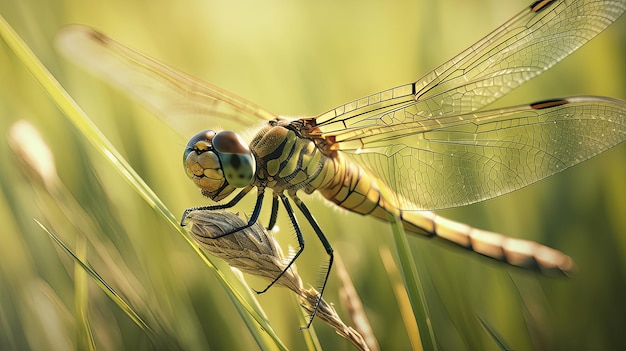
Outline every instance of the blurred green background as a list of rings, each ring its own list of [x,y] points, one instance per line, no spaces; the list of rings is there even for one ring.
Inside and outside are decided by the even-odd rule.
[[[176,216],[188,207],[207,203],[182,171],[181,154],[186,141],[131,100],[67,62],[53,48],[54,34],[66,23],[85,23],[137,50],[232,91],[284,116],[313,115],[358,97],[413,80],[470,45],[529,4],[527,0],[506,1],[359,1],[294,3],[285,1],[110,1],[0,0],[0,12]],[[171,348],[198,349],[254,349],[258,347],[214,275],[172,228],[135,194],[103,157],[72,127],[3,42],[0,46],[0,159],[0,224],[0,349],[80,349],[76,335],[80,328],[74,316],[73,264],[32,220],[46,221],[71,247],[78,241],[75,227],[88,232],[88,259],[100,274],[150,321],[169,343],[155,345],[92,283],[88,294],[89,318],[99,350]],[[475,205],[443,211],[439,214],[478,227],[544,243],[572,255],[580,270],[572,279],[548,278],[508,267],[419,238],[410,238],[425,286],[436,338],[443,350],[477,349],[497,351],[498,347],[478,321],[482,317],[514,349],[604,350],[626,343],[626,306],[623,302],[626,286],[626,145],[621,145],[596,158],[516,193]],[[389,226],[373,219],[342,213],[315,197],[305,199],[350,272],[382,349],[408,349],[410,345],[388,277],[381,262],[379,248],[393,245]],[[626,18],[622,18],[604,33],[548,72],[500,100],[497,105],[515,104],[571,95],[603,95],[626,99]],[[5,137],[11,124],[23,118],[37,127],[53,151],[60,179],[95,224],[86,224],[84,218],[64,217],[55,203],[21,173]],[[284,289],[273,289],[258,298],[275,330],[289,349],[305,348],[295,305],[284,303],[293,297]],[[318,280],[325,257],[310,228],[304,226],[308,247],[297,264],[303,277],[312,285]],[[337,350],[353,347],[317,320],[315,327],[323,348]],[[339,307],[338,278],[332,274],[325,298]],[[296,244],[283,212],[279,239],[285,246]],[[254,203],[246,200],[237,209],[248,212]],[[251,279],[251,287],[264,288],[264,282]]]

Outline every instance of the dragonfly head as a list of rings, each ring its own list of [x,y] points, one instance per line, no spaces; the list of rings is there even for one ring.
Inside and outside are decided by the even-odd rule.
[[[187,144],[183,158],[185,169],[187,174],[201,190],[202,194],[217,202],[237,189],[249,185],[254,176],[256,165],[254,158],[247,144],[236,134],[230,131],[222,131],[217,133],[211,130],[205,130],[192,137]]]

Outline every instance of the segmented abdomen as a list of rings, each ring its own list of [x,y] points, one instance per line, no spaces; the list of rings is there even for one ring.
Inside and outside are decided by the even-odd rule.
[[[326,161],[323,169],[317,178],[311,182],[311,186],[318,186],[318,190],[325,198],[346,209],[365,215],[371,215],[384,220],[388,220],[388,212],[401,218],[404,228],[408,231],[432,237],[437,237],[488,257],[519,267],[537,270],[550,274],[566,274],[572,271],[575,266],[572,259],[559,251],[531,241],[507,237],[497,233],[477,229],[470,226],[441,217],[429,211],[404,211],[397,208],[395,194],[382,183],[376,181],[376,178],[355,163],[346,159],[339,153],[335,158]],[[326,181],[332,173],[331,181]]]

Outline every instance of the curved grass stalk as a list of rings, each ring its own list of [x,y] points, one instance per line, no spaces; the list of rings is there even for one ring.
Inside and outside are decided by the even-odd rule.
[[[396,216],[389,214],[389,219],[391,226],[396,249],[399,261],[400,272],[402,275],[416,321],[418,325],[422,347],[425,350],[437,350],[437,346],[436,341],[432,327],[430,315],[421,281],[415,265],[415,261],[411,252],[408,242],[406,234],[403,229],[401,220]]]
[[[246,291],[248,295],[244,297],[231,285],[222,271],[218,270],[207,255],[202,251],[187,236],[185,232],[179,225],[177,220],[158,197],[120,154],[77,104],[1,15],[0,16],[0,36],[29,71],[68,119],[92,145],[96,150],[104,156],[137,193],[173,227],[195,251],[203,261],[217,276],[219,281],[223,287],[258,344],[263,349],[286,349],[267,321],[251,290]]]
[[[430,314],[423,288],[407,238],[401,220],[398,215],[392,213],[388,213],[388,220],[391,226],[401,275],[404,283],[419,330],[421,345],[415,345],[424,350],[433,351],[438,349],[432,326]],[[383,189],[383,196],[387,196],[393,199],[393,195],[385,193],[386,187],[382,186],[379,189]]]
[[[152,336],[153,332],[143,319],[140,317],[132,306],[128,305],[114,289],[108,285],[104,279],[95,271],[91,265],[78,256],[79,254],[73,252],[58,236],[39,221],[35,220],[36,223],[49,235],[52,240],[68,254],[81,269],[94,279],[96,283],[107,295],[112,301],[118,305],[131,319],[137,326]]]
[[[78,321],[77,326],[78,335],[77,342],[78,348],[91,351],[95,351],[96,349],[95,343],[89,320],[88,311],[88,306],[89,300],[87,279],[88,273],[80,264],[75,263],[74,268],[74,274],[75,280],[74,284],[76,293],[75,296],[75,314]],[[77,237],[76,259],[83,261],[86,261],[87,257],[87,243],[85,237]],[[47,231],[49,235],[53,234],[49,231]]]

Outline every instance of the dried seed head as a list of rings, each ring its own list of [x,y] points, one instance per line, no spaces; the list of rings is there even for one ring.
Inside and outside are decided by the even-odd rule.
[[[24,120],[19,120],[10,127],[8,135],[8,140],[9,144],[19,161],[26,174],[38,181],[40,181],[47,187],[51,186],[57,179],[56,170],[54,160],[52,153],[39,132],[33,125]]]
[[[203,248],[212,254],[226,261],[229,265],[249,274],[266,278],[271,281],[282,272],[289,263],[289,259],[285,258],[276,240],[258,222],[250,227],[229,235],[217,238],[220,235],[241,227],[246,224],[238,215],[225,211],[194,210],[189,213],[185,221],[192,224],[185,227],[195,241]],[[345,325],[341,320],[333,307],[322,299],[318,308],[316,316],[334,328],[338,334],[350,341],[361,350],[369,350],[362,336],[354,329]],[[276,283],[286,287],[293,291],[299,296],[302,307],[311,314],[319,298],[319,293],[313,289],[305,290],[302,286],[302,282],[293,264]]]
[[[224,260],[231,266],[237,268],[246,273],[266,278],[272,280],[282,272],[289,262],[284,256],[275,239],[258,223],[246,229],[217,239],[212,239],[220,235],[241,227],[247,224],[236,214],[224,211],[207,211],[199,210],[190,212],[186,219],[193,224],[188,231],[192,237],[203,248],[212,254]],[[297,293],[302,289],[302,282],[293,265],[276,283],[288,288]]]

